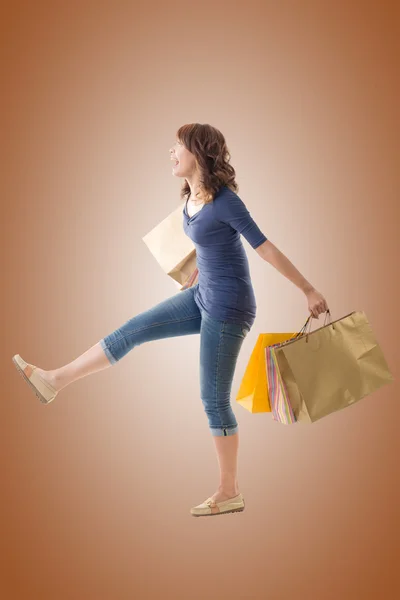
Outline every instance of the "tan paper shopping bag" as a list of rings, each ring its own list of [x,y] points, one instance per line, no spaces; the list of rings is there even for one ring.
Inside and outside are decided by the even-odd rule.
[[[181,203],[178,207],[148,233],[142,238],[145,243],[163,270],[177,283],[181,290],[186,289],[196,284],[198,280],[197,259],[195,246],[191,240],[185,233],[183,229],[183,219],[182,214],[184,203]]]
[[[280,373],[287,389],[293,411],[297,421],[310,423],[349,406],[394,380],[387,363],[366,316],[364,311],[355,311],[338,320],[333,321],[314,331],[304,333],[295,339],[274,348],[273,351],[279,366]]]

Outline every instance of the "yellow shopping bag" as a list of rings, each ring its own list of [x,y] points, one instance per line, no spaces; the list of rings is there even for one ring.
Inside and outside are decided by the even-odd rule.
[[[259,335],[243,377],[239,390],[237,394],[236,401],[252,413],[267,412],[271,412],[271,407],[268,390],[265,353],[265,347],[286,341],[296,335],[296,333],[263,333]]]

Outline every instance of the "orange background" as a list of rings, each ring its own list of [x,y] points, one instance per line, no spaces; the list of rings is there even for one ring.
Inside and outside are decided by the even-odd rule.
[[[0,597],[10,600],[238,599],[243,600],[392,600],[400,596],[397,562],[399,543],[399,286],[399,10],[394,2],[169,2],[38,2],[9,2],[2,10],[2,226],[1,469],[1,562]],[[193,519],[188,510],[216,491],[219,469],[199,394],[199,336],[161,340],[136,348],[116,366],[71,384],[48,407],[41,404],[18,375],[10,358],[16,353],[42,368],[53,369],[69,362],[134,315],[179,292],[153,258],[141,238],[177,206],[182,180],[174,178],[168,154],[179,125],[192,122],[210,123],[224,132],[243,199],[261,229],[327,299],[334,319],[364,309],[396,380],[357,404],[310,426],[286,427],[274,422],[269,414],[251,414],[235,402],[236,393],[259,332],[299,330],[308,314],[305,296],[253,251],[245,240],[258,306],[257,319],[242,348],[233,384],[232,403],[240,425],[239,485],[247,503],[245,512],[216,519]]]

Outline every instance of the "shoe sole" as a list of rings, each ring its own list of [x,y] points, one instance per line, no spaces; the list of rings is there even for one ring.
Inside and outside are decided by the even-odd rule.
[[[29,385],[34,392],[38,399],[44,404],[48,404],[53,400],[47,400],[42,396],[38,390],[32,383],[20,367],[14,357],[12,357],[13,362],[16,367],[18,372],[22,377]]]
[[[224,511],[223,511],[216,513],[196,514],[191,513],[192,516],[196,517],[211,516],[215,516],[232,513],[241,512],[244,510],[245,506],[243,506],[243,507],[235,509]]]

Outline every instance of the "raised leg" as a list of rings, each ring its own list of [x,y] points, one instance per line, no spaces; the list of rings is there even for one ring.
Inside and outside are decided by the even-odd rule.
[[[194,298],[194,288],[189,288],[170,297],[151,308],[126,321],[123,325],[105,337],[68,364],[52,370],[45,370],[37,368],[37,373],[58,391],[75,381],[113,365],[135,347],[147,342],[165,338],[199,333],[201,324],[201,314]]]

